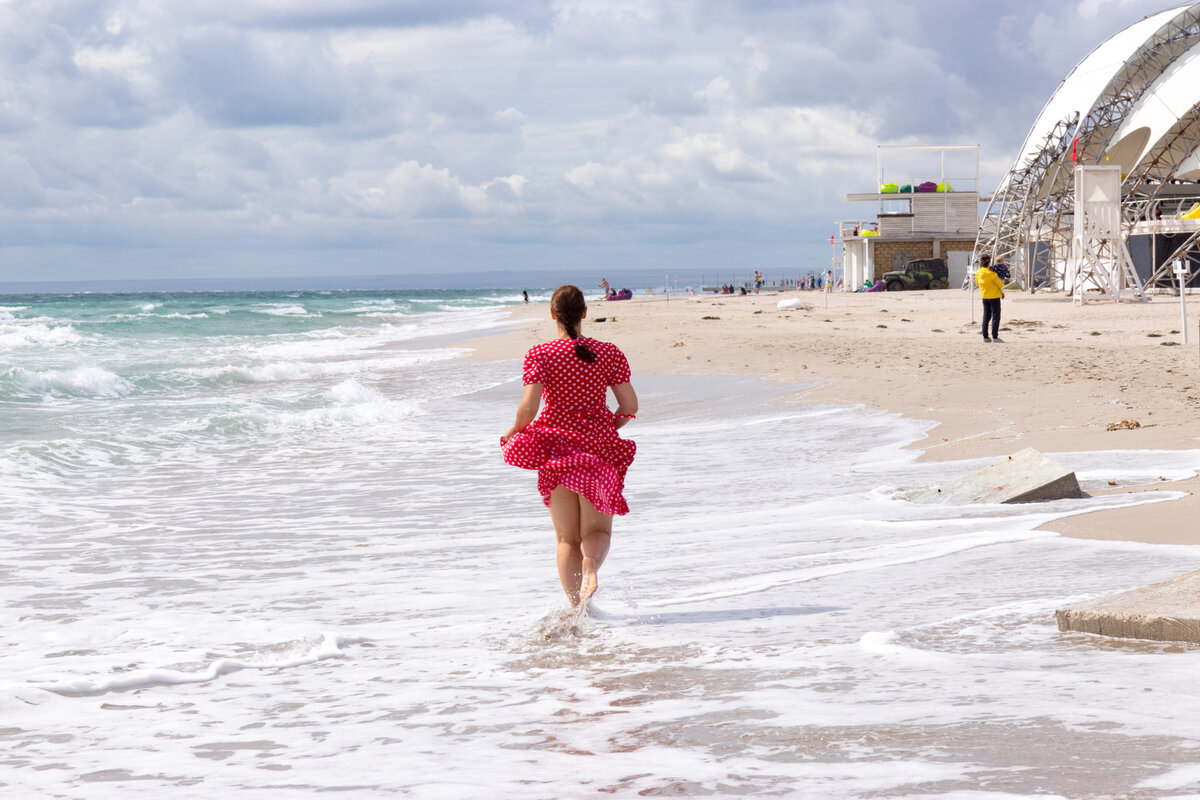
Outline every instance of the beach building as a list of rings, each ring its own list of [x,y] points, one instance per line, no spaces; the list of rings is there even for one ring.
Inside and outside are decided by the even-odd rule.
[[[913,147],[878,146],[874,192],[847,194],[848,201],[875,205],[873,217],[838,221],[836,235],[842,246],[843,287],[847,292],[878,280],[888,271],[902,269],[907,262],[917,259],[942,258],[949,269],[949,286],[960,286],[968,272],[979,229],[979,149],[977,145]]]
[[[1015,281],[1023,286],[1064,291],[1074,296],[1099,294],[1119,297],[1123,288],[1143,297],[1141,288],[1177,291],[1181,274],[1186,288],[1200,287],[1200,3],[1190,3],[1155,13],[1121,30],[1092,50],[1062,82],[1038,115],[1010,169],[995,192],[983,219],[976,254],[988,253],[1011,266]]]

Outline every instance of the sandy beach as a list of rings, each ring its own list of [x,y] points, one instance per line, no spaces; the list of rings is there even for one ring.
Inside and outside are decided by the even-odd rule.
[[[948,290],[865,294],[794,292],[740,296],[639,297],[618,304],[591,299],[584,334],[615,342],[627,353],[636,374],[751,375],[800,386],[789,402],[865,406],[935,423],[924,439],[913,443],[925,461],[1005,456],[1028,446],[1051,453],[1109,450],[1188,449],[1200,447],[1200,385],[1194,312],[1190,314],[1189,345],[1181,345],[1179,298],[1157,295],[1149,303],[1097,301],[1078,306],[1062,295],[1009,292],[1003,306],[1002,344],[984,344],[977,328],[981,312],[976,294],[973,309],[963,291]],[[1166,488],[1189,493],[1181,500],[1070,517],[1045,526],[1066,536],[1199,545],[1200,478],[1119,491],[1150,491]],[[532,304],[512,312],[528,324],[515,331],[465,343],[482,359],[520,358],[529,346],[550,336],[547,305]],[[800,298],[802,308],[779,310],[780,299]]]

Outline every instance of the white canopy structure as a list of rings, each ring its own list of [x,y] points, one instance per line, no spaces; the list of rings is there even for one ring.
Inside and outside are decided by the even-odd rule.
[[[1013,266],[1014,276],[1031,288],[1041,285],[1080,291],[1068,276],[1076,274],[1072,261],[1077,166],[1119,167],[1121,179],[1121,221],[1124,238],[1147,234],[1168,243],[1170,252],[1155,252],[1150,258],[1144,283],[1149,286],[1170,281],[1170,262],[1193,253],[1200,238],[1200,219],[1184,218],[1200,198],[1200,3],[1190,3],[1149,16],[1105,40],[1076,66],[1045,105],[1029,133],[1014,164],[994,194],[981,228],[973,257],[986,253]],[[1193,269],[1192,280],[1199,283],[1200,269]]]

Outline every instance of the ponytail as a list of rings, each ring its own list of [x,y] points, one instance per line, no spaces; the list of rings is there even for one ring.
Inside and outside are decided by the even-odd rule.
[[[595,353],[590,350],[580,341],[574,326],[565,326],[569,336],[574,342],[574,352],[578,358],[588,363],[594,363],[596,358]]]
[[[579,341],[578,326],[586,309],[586,304],[582,291],[573,285],[562,285],[556,289],[552,296],[550,305],[556,319],[563,327],[568,335],[574,342],[574,352],[578,358],[588,363],[595,363],[596,355]]]

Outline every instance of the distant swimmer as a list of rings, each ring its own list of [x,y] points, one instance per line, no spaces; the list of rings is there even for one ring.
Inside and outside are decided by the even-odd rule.
[[[523,291],[523,299],[525,304],[529,304],[529,296],[527,291]]]
[[[558,338],[532,347],[525,356],[523,372],[524,389],[513,426],[500,438],[505,463],[538,472],[538,490],[549,511],[557,540],[557,565],[560,582],[572,606],[582,611],[598,587],[598,571],[610,548],[613,517],[630,511],[623,495],[624,478],[637,450],[635,442],[620,437],[617,430],[635,418],[639,402],[630,381],[630,369],[626,357],[615,345],[582,336],[581,323],[587,311],[583,292],[573,285],[558,286],[550,300],[550,314],[557,326]],[[610,387],[618,405],[614,413],[607,406],[607,393]]]

